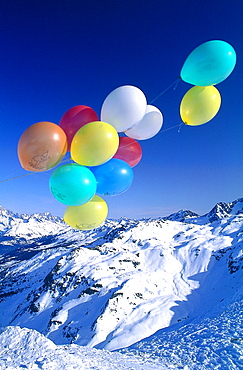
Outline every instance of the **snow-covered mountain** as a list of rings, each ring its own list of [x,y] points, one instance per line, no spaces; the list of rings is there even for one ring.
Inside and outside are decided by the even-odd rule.
[[[162,356],[174,356],[165,366],[187,366],[190,351],[185,351],[186,345],[193,348],[198,369],[218,368],[214,364],[199,368],[200,355],[196,355],[197,344],[192,345],[189,338],[200,338],[201,344],[210,340],[216,325],[210,326],[208,322],[225,322],[225,309],[238,309],[236,317],[243,315],[239,308],[242,300],[243,236],[243,198],[228,204],[218,203],[208,214],[201,216],[189,211],[181,211],[166,218],[135,220],[123,219],[106,221],[103,226],[95,230],[83,232],[72,229],[59,219],[48,214],[31,216],[15,214],[0,208],[0,274],[1,278],[0,297],[0,326],[5,327],[10,325],[34,329],[43,334],[57,345],[66,345],[73,343],[98,349],[119,350],[130,354],[135,353],[147,359],[149,350],[153,352],[153,360],[163,365]],[[222,369],[237,369],[243,355],[240,348],[242,344],[242,328],[239,323],[234,333],[230,331],[228,343],[232,356],[228,356],[229,362]],[[207,349],[212,347],[205,345],[204,358]],[[202,356],[201,364],[206,363]],[[193,336],[192,332],[202,334]],[[188,354],[183,357],[182,352]]]

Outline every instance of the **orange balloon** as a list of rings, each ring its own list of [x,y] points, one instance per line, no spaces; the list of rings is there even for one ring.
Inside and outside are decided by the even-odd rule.
[[[18,157],[21,165],[24,169],[35,172],[40,172],[48,170],[54,167],[61,162],[67,151],[67,140],[65,132],[57,125],[51,122],[39,122],[32,125],[25,130],[21,136],[18,143]]]

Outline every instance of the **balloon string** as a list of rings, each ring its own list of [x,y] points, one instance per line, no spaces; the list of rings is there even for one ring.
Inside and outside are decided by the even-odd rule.
[[[181,129],[181,128],[184,123],[183,121],[179,126],[178,131],[179,134]]]
[[[158,133],[160,134],[170,130],[178,127],[178,132],[180,132],[181,128],[184,123],[183,122],[179,124],[171,127],[164,130],[162,130]]]
[[[1,180],[0,179],[0,183],[8,181],[13,180],[27,176],[37,174],[46,174],[46,171],[43,171],[39,172],[30,172],[26,174],[21,175],[9,178]],[[62,160],[59,164],[69,161],[70,161],[70,158],[69,158]],[[17,170],[16,172],[18,172]]]
[[[32,172],[22,175],[6,179],[2,180],[0,180],[0,183],[16,179],[27,176],[32,175],[37,173],[35,172]]]
[[[173,90],[175,90],[177,88],[178,84],[181,79],[180,77],[178,78],[170,85],[163,91],[150,102],[151,103],[153,103],[155,101],[167,91],[174,86]]]

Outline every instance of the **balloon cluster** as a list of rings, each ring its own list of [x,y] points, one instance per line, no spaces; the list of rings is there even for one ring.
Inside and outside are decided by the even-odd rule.
[[[18,155],[20,163],[24,169],[35,172],[46,171],[55,167],[60,164],[67,152],[70,152],[72,163],[61,165],[54,170],[50,177],[49,183],[50,191],[57,200],[67,206],[64,215],[64,221],[72,227],[82,230],[89,230],[97,227],[106,219],[108,212],[108,205],[101,196],[110,196],[122,194],[131,186],[134,176],[133,167],[138,164],[142,156],[142,148],[136,139],[142,140],[150,138],[157,134],[162,127],[163,117],[158,108],[147,104],[146,98],[142,91],[136,87],[128,85],[119,87],[111,92],[104,101],[101,112],[101,121],[92,108],[82,105],[76,106],[68,110],[61,119],[58,125],[51,122],[39,122],[30,126],[20,137],[18,145]],[[126,132],[126,136],[119,136],[119,132]]]
[[[108,205],[101,196],[109,196],[118,195],[128,190],[134,179],[133,167],[138,164],[142,156],[142,149],[137,140],[144,140],[154,137],[160,130],[163,123],[163,117],[161,111],[154,106],[148,104],[145,95],[138,87],[127,85],[117,88],[110,93],[104,101],[101,109],[100,120],[92,108],[82,105],[76,106],[68,110],[61,119],[59,125],[51,122],[39,122],[30,126],[20,137],[18,145],[18,155],[20,163],[24,169],[35,172],[40,172],[52,169],[61,163],[66,153],[70,152],[72,162],[58,167],[53,171],[49,181],[50,191],[57,200],[67,206],[64,215],[64,221],[72,227],[82,230],[89,230],[95,228],[104,222],[108,213]],[[186,93],[181,102],[180,111],[182,121],[188,125],[200,125],[207,122],[215,116],[219,109],[221,101],[219,92],[213,85],[222,81],[232,72],[236,62],[235,50],[227,42],[215,40],[204,43],[197,48],[188,56],[181,70],[181,77],[184,81],[195,85]]]

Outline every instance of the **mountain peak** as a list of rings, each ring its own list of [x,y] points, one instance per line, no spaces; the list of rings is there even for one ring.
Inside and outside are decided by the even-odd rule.
[[[239,198],[238,200],[228,203],[220,202],[216,204],[213,208],[207,215],[210,223],[230,216],[231,215],[237,215],[241,213],[243,213],[243,198]]]
[[[183,210],[183,209],[166,217],[163,219],[174,221],[182,222],[189,219],[199,217],[199,215],[189,210]]]

